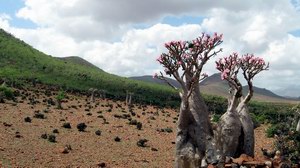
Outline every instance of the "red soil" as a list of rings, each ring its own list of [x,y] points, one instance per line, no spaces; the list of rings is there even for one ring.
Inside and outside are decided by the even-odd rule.
[[[47,119],[38,119],[33,117],[36,110],[42,111],[47,109],[47,103],[42,101],[48,97],[36,90],[36,93],[30,92],[33,96],[27,96],[23,103],[6,102],[5,104],[0,104],[0,165],[3,167],[98,167],[97,164],[104,162],[108,167],[119,168],[138,167],[136,168],[147,167],[164,167],[166,168],[173,167],[175,146],[174,143],[175,139],[176,125],[175,123],[177,114],[174,110],[168,109],[158,109],[151,106],[143,107],[136,105],[132,109],[137,115],[132,117],[143,124],[142,130],[138,130],[135,125],[129,125],[127,119],[120,119],[113,116],[115,115],[130,114],[128,109],[123,102],[115,102],[108,100],[96,99],[96,103],[87,104],[86,97],[82,96],[69,95],[68,102],[63,103],[64,110],[59,110],[54,106],[50,106],[48,112],[44,113]],[[255,152],[258,157],[262,156],[260,149],[262,147],[271,149],[273,140],[265,137],[265,130],[266,126],[261,126],[255,130],[256,142]],[[55,134],[57,142],[53,143],[41,138],[43,133],[52,134],[53,129],[58,129],[59,133]],[[142,148],[137,146],[137,141],[143,138],[149,140],[146,147]],[[85,132],[79,132],[76,127],[77,124],[82,122],[86,123],[87,127]],[[156,131],[159,129],[168,127],[172,128],[173,132],[171,133]],[[72,149],[69,153],[65,154],[63,152],[65,145],[70,145]],[[32,97],[41,102],[34,105],[30,104],[29,97]],[[70,122],[72,127],[71,129],[62,128],[63,123]],[[24,121],[25,116],[32,118],[32,122],[30,123]],[[106,111],[111,107],[106,107],[107,104],[113,104],[112,112]],[[94,135],[96,130],[102,130],[101,136]],[[103,116],[109,124],[104,124],[103,118],[98,118],[99,114]],[[121,138],[121,142],[115,142],[114,139],[117,136]],[[16,138],[16,132],[20,132],[21,138]],[[116,105],[120,104],[124,109],[124,111]],[[84,111],[90,106],[90,111]],[[18,97],[19,102],[22,97]],[[91,112],[91,116],[86,114]],[[159,151],[154,151],[154,148]]]

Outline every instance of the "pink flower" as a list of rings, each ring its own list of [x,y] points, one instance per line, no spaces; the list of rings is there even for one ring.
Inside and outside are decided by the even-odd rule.
[[[182,61],[178,61],[177,65],[182,65]]]
[[[230,71],[229,69],[225,69],[221,74],[221,78],[222,80],[227,79]]]
[[[165,47],[168,48],[171,44],[171,42],[167,42],[166,44],[165,42]]]
[[[163,61],[162,55],[161,55],[155,60],[158,61],[160,63],[164,62]]]

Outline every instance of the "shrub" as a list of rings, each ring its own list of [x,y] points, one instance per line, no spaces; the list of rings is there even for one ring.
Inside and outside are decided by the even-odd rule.
[[[65,98],[65,94],[64,91],[59,91],[57,97],[56,95],[57,104],[58,102],[57,107],[58,109],[62,109],[61,103],[64,98]]]
[[[85,123],[79,123],[77,126],[78,131],[83,132],[84,132],[87,126]]]
[[[37,113],[34,114],[34,118],[43,119],[45,119],[45,115],[42,113],[37,112]]]
[[[65,95],[64,91],[59,91],[56,97],[56,98],[58,101],[62,101],[65,97]]]
[[[137,123],[137,120],[134,119],[130,121],[129,124],[130,125],[137,125],[138,121]]]
[[[212,115],[212,117],[211,121],[213,122],[217,122],[215,123],[219,122],[221,115],[219,114],[216,114]]]
[[[296,132],[290,132],[286,135],[275,136],[275,143],[274,145],[276,150],[278,150],[281,152],[281,156],[291,161],[293,165],[292,167],[296,166],[300,161],[300,139],[300,133]]]
[[[13,98],[14,100],[14,93],[12,89],[4,85],[1,85],[0,88],[0,99],[2,94],[4,98],[12,100]]]
[[[51,132],[55,133],[59,133],[58,129],[55,129]]]
[[[137,126],[136,124],[138,130],[141,130],[142,128],[142,123],[141,122],[137,122]]]
[[[263,121],[261,121],[260,117],[263,117],[261,116],[257,117],[255,114],[251,113],[249,113],[253,122],[254,129],[260,126],[261,122],[265,122]]]
[[[47,139],[48,137],[49,136],[45,133],[41,135],[42,140],[43,139]]]
[[[55,143],[56,141],[56,136],[54,135],[49,135],[48,140],[50,142]]]
[[[269,127],[266,131],[267,137],[274,137],[275,134],[279,136],[282,135],[287,135],[289,131],[289,126],[284,123],[278,123],[280,124],[275,124]]]
[[[146,147],[146,142],[148,142],[148,140],[146,139],[141,139],[137,142],[137,146],[142,147]]]
[[[30,117],[27,117],[23,119],[25,120],[23,121],[27,122],[31,122],[32,121]]]
[[[64,123],[62,127],[64,128],[71,129],[71,124],[69,122],[65,122],[67,123]]]

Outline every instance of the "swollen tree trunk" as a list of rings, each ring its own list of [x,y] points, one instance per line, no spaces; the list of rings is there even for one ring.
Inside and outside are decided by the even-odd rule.
[[[94,96],[96,91],[99,91],[97,89],[91,88],[87,91],[89,91],[91,95],[90,96],[90,102],[95,102],[95,97]]]
[[[296,131],[299,132],[300,132],[300,119],[299,119],[297,124]]]
[[[229,100],[227,112],[222,115],[218,124],[218,125],[215,137],[216,141],[217,149],[220,150],[222,156],[237,157],[241,154],[239,151],[241,144],[242,129],[242,125],[239,119],[239,116],[236,110],[237,105],[238,97],[234,97],[230,100]]]
[[[240,153],[243,153],[253,157],[254,155],[254,147],[255,143],[254,132],[254,125],[250,115],[249,114],[248,109],[246,103],[245,104],[243,100],[239,105],[237,109],[239,117],[239,119],[242,125],[243,137],[243,145],[241,149]]]
[[[126,94],[126,105],[128,105],[128,101],[129,97],[128,92]]]
[[[195,88],[188,99],[186,92],[181,97],[182,101],[181,102],[179,119],[177,128],[176,147],[176,153],[175,168],[197,168],[201,166],[201,161],[205,156],[207,141],[208,137],[212,137],[212,131],[211,126],[209,122],[208,115],[208,110],[200,94],[199,87],[195,87]]]
[[[95,102],[94,93],[96,92],[94,91],[91,92],[90,102]]]
[[[129,105],[130,107],[132,100],[132,94],[129,94],[128,106]]]

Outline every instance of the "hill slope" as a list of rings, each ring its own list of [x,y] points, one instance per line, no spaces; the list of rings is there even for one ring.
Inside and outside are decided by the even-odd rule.
[[[159,105],[166,103],[170,105],[178,102],[179,98],[176,92],[169,88],[161,85],[152,84],[144,82],[132,80],[107,73],[100,69],[92,65],[86,61],[75,57],[60,59],[47,55],[35,49],[29,45],[1,29],[0,30],[0,79],[3,78],[10,81],[20,81],[20,79],[33,80],[46,84],[59,86],[66,90],[71,89],[82,90],[86,90],[92,87],[106,91],[108,97],[112,98],[123,99],[126,95],[126,91],[134,92],[133,98],[135,102],[148,103]]]
[[[63,60],[67,62],[71,62],[75,64],[77,64],[83,66],[89,67],[91,68],[95,68],[99,70],[103,71],[103,70],[91,63],[80,57],[76,56],[71,56],[67,57],[59,57],[57,58]]]

